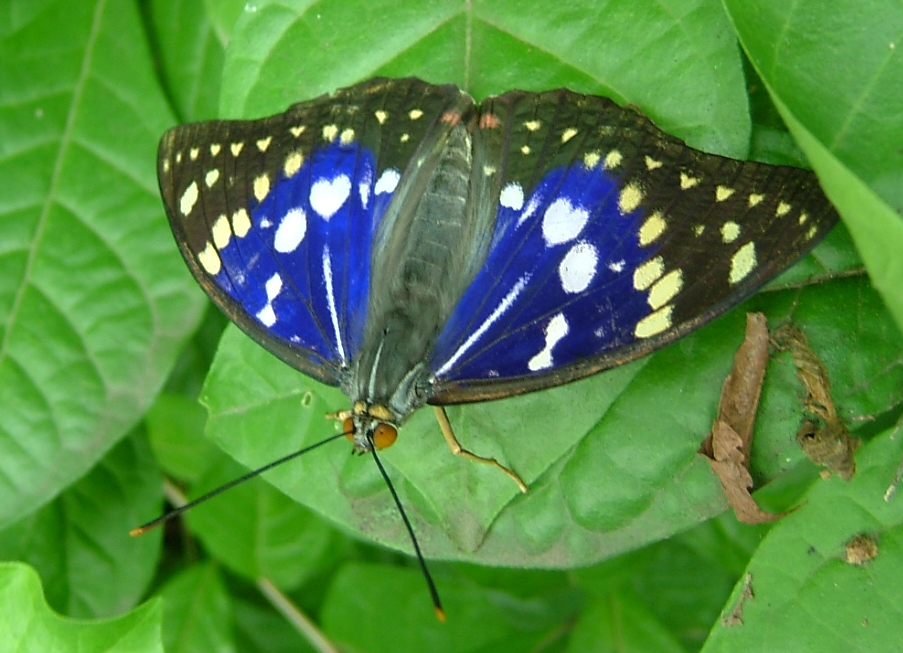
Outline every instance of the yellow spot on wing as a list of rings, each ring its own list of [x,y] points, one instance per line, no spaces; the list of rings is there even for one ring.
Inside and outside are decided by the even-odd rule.
[[[272,137],[265,137],[267,138],[260,139],[256,141],[257,148],[261,152],[265,152],[268,148],[272,140]]]
[[[338,127],[334,124],[323,126],[322,132],[322,136],[324,140],[330,142],[334,141],[338,133]]]
[[[538,120],[530,120],[532,121],[527,121],[523,123],[525,128],[530,131],[533,132],[537,131],[541,126],[541,122]]]
[[[698,184],[700,180],[696,177],[692,177],[682,171],[680,174],[680,186],[682,190],[687,190],[694,187]]]
[[[417,120],[424,115],[424,111],[417,109],[412,109],[408,114],[410,119],[413,120]]]
[[[617,167],[622,163],[623,157],[620,151],[616,150],[611,150],[606,156],[603,163],[603,168],[606,170],[610,170]]]
[[[741,247],[734,255],[731,260],[731,268],[729,276],[729,283],[732,285],[738,283],[748,276],[755,267],[757,262],[754,242],[749,242]]]
[[[203,251],[198,254],[198,260],[204,270],[214,277],[222,268],[221,260],[216,250],[210,242],[208,241]]]
[[[578,134],[578,130],[572,128],[568,128],[562,133],[561,140],[562,143],[566,143]]]
[[[653,310],[657,310],[672,300],[677,293],[681,290],[683,285],[682,272],[680,269],[675,269],[662,277],[651,287],[648,298],[648,303]]]
[[[213,242],[217,249],[222,250],[228,245],[231,238],[232,232],[227,216],[222,213],[217,219],[213,226],[211,233],[213,238]]]
[[[754,207],[760,203],[764,200],[765,196],[764,194],[755,193],[751,193],[748,198],[748,204],[750,208]]]
[[[189,155],[191,160],[193,161],[197,160],[197,159],[199,155],[199,148],[195,147],[190,149]]]
[[[666,229],[667,224],[660,211],[654,211],[640,228],[639,235],[639,241],[641,246],[647,246],[659,238]]]
[[[247,235],[251,227],[251,223],[249,215],[246,209],[242,208],[238,208],[232,215],[232,229],[237,237],[242,238]]]
[[[289,129],[290,133],[296,138],[300,137],[304,132],[307,126],[303,125],[298,125]]]
[[[528,145],[524,145],[521,147],[521,151],[523,155],[529,155],[531,151],[530,147]]]
[[[779,217],[786,215],[790,211],[791,207],[787,202],[781,201],[776,208],[775,215]]]
[[[235,142],[230,145],[230,151],[234,157],[238,157],[243,148],[244,144],[243,142]]]
[[[384,125],[388,117],[388,113],[383,110],[378,110],[373,113],[380,125]]]
[[[592,169],[598,164],[601,159],[599,152],[594,151],[587,153],[584,157],[584,164],[587,169]]]
[[[258,202],[262,202],[269,192],[270,188],[270,182],[269,177],[265,174],[261,174],[260,176],[256,177],[253,183],[253,189],[254,195]]]
[[[286,178],[289,178],[296,174],[303,164],[303,156],[299,150],[291,153],[287,156],[283,167],[283,171]]]
[[[188,216],[191,212],[199,196],[199,190],[196,182],[192,181],[190,185],[184,191],[180,199],[180,210],[183,216]]]
[[[721,232],[723,243],[729,243],[733,242],[740,236],[740,227],[736,222],[728,221],[722,225]]]
[[[353,129],[349,128],[342,131],[339,138],[341,144],[346,145],[351,144],[354,140],[355,134]]]
[[[635,289],[641,291],[648,289],[656,281],[661,277],[664,271],[664,263],[661,256],[649,260],[638,267],[634,270],[633,284]]]
[[[652,313],[638,322],[635,328],[635,334],[637,338],[647,338],[656,335],[665,331],[672,325],[673,305],[667,305]]]
[[[218,169],[212,169],[205,175],[205,182],[208,188],[212,188],[213,186],[219,178],[220,174]]]
[[[643,192],[640,186],[636,183],[629,183],[621,189],[618,202],[619,210],[623,216],[635,210],[641,204],[643,197]]]
[[[716,201],[720,202],[726,200],[735,193],[735,189],[724,186],[716,186]]]
[[[408,141],[410,137],[408,133],[403,133],[405,134],[402,134],[399,140],[400,140],[400,142],[404,143]]]
[[[221,149],[221,145],[217,143],[214,143],[210,145],[210,152],[212,157],[214,157],[219,153]]]
[[[661,167],[663,164],[662,162],[651,157],[647,155],[645,158],[645,164],[648,170],[654,170]]]

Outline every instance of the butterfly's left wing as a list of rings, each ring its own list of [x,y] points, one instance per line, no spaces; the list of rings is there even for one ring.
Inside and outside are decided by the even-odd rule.
[[[838,219],[811,171],[739,161],[699,152],[663,132],[635,111],[619,107],[607,99],[561,90],[538,94],[514,91],[486,101],[481,108],[481,128],[500,130],[506,137],[485,140],[505,145],[486,157],[498,163],[485,169],[487,174],[500,174],[496,224],[488,258],[455,309],[440,336],[429,363],[435,377],[430,404],[460,403],[502,397],[565,383],[645,355],[700,326],[735,305],[814,246]]]
[[[286,112],[259,120],[216,121],[179,126],[168,131],[161,140],[158,163],[161,193],[176,240],[194,276],[215,303],[253,339],[292,366],[324,383],[340,385],[363,339],[370,286],[372,246],[387,205],[396,193],[405,194],[404,172],[422,158],[420,145],[446,112],[472,106],[472,100],[453,85],[435,86],[416,79],[377,78],[289,108]]]

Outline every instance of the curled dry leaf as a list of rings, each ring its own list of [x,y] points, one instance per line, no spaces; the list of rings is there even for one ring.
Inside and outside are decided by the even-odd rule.
[[[846,480],[850,480],[855,472],[854,453],[860,444],[860,440],[850,436],[845,424],[838,414],[830,392],[830,381],[823,363],[809,345],[807,337],[800,329],[791,323],[786,323],[774,332],[774,342],[779,349],[789,350],[795,366],[797,376],[807,391],[805,407],[818,421],[806,419],[796,435],[804,452],[813,462],[822,466]]]
[[[769,338],[765,316],[760,313],[748,314],[745,339],[735,355],[734,366],[723,386],[719,409],[712,431],[704,441],[699,452],[707,457],[710,466],[721,482],[726,497],[739,521],[746,523],[762,523],[775,520],[783,515],[765,512],[756,504],[750,492],[754,482],[748,470],[750,455],[752,433],[767,362]]]

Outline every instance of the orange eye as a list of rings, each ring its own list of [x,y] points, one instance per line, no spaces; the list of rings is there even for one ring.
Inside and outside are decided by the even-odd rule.
[[[350,417],[343,420],[343,431],[346,437],[349,441],[353,441],[354,431],[354,426],[353,421]]]
[[[397,431],[395,427],[389,424],[384,423],[380,423],[374,431],[372,439],[375,447],[379,450],[389,447],[397,440]]]

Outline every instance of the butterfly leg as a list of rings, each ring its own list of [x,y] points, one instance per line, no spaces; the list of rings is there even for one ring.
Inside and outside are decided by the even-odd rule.
[[[526,493],[528,488],[521,478],[511,469],[502,465],[498,461],[493,458],[488,458],[479,456],[463,448],[454,434],[452,427],[443,406],[433,406],[441,430],[452,452],[456,455],[461,456],[469,460],[492,465],[499,469],[509,476],[518,486],[522,493]]]

